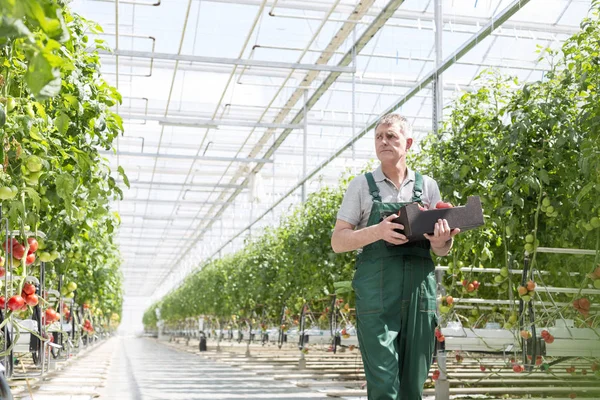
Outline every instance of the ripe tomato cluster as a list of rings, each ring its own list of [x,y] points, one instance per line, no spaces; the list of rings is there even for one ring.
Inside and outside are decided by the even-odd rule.
[[[480,285],[481,284],[477,281],[472,281],[472,282],[466,279],[465,278],[462,282],[462,285],[464,289],[467,293],[472,293],[478,289]]]
[[[69,320],[71,315],[70,310],[65,304],[62,311],[63,311],[64,320],[65,319],[67,321]]]
[[[20,266],[22,260],[25,255],[26,246],[13,237],[10,241],[4,243],[5,254],[12,257],[12,266],[16,267]],[[34,263],[36,259],[35,253],[38,249],[39,245],[37,240],[33,237],[28,237],[27,242],[29,247],[27,251],[27,255],[25,259],[26,265],[30,265]],[[0,256],[0,276],[4,276],[5,272],[5,258]]]
[[[444,336],[439,328],[436,328],[435,331],[435,336],[438,341],[439,342],[441,343],[445,341],[445,336]]]
[[[24,284],[21,295],[24,300],[26,305],[32,306],[36,306],[38,304],[39,300],[37,295],[36,294],[36,286],[28,282]]]
[[[545,330],[544,329],[541,333],[541,335],[543,339],[547,344],[551,344],[553,343],[555,339],[554,336],[549,333],[549,331]]]
[[[45,314],[46,324],[50,324],[52,323],[60,320],[60,314],[59,314],[51,307],[47,309],[46,308]]]
[[[26,282],[23,287],[22,291],[20,295],[15,295],[9,298],[7,303],[4,296],[0,296],[0,308],[7,308],[11,311],[25,310],[29,306],[35,306],[39,303],[39,299],[36,293],[36,286],[29,282]]]
[[[523,301],[530,301],[533,296],[535,292],[536,285],[534,281],[530,280],[525,284],[527,285],[520,285],[518,288],[518,293]]]
[[[591,305],[590,300],[584,297],[582,298],[573,300],[573,304],[574,308],[581,313],[584,317],[588,317],[589,316],[589,312]]]
[[[90,334],[94,332],[93,326],[92,325],[89,319],[87,319],[84,321],[83,328],[86,332],[90,333]]]
[[[520,373],[524,371],[525,369],[523,365],[518,364],[514,364],[513,367],[513,371],[516,373]]]

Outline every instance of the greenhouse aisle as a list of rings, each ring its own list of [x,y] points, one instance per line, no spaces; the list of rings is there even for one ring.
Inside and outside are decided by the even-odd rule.
[[[177,351],[154,340],[128,337],[116,337],[109,343],[113,348],[111,363],[106,384],[100,391],[100,399],[115,400],[134,400],[183,399],[187,400],[200,399],[271,399],[292,400],[326,398],[325,394],[294,386],[288,382],[276,381],[270,376],[258,376],[252,372],[216,362],[194,354]]]

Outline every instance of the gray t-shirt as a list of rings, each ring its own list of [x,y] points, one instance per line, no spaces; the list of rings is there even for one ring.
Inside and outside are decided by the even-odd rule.
[[[366,227],[373,203],[372,198],[369,192],[368,183],[364,174],[353,179],[350,183],[346,192],[341,206],[337,214],[337,218],[353,225],[358,229]],[[396,188],[395,184],[384,175],[380,165],[372,174],[376,184],[379,189],[382,202],[410,202],[412,198],[415,179],[415,172],[407,168],[407,175],[403,183],[401,184],[400,189]],[[425,207],[430,209],[434,207],[441,198],[437,182],[433,179],[423,174],[423,191],[421,199]]]

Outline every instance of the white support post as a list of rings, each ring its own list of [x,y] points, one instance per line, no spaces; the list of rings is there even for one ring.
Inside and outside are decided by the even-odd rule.
[[[306,367],[306,360],[305,355],[303,351],[301,351],[301,355],[299,360],[298,367],[300,369],[305,369]]]
[[[435,383],[435,400],[449,400],[450,396],[449,388],[450,388],[446,373],[446,351],[441,347],[436,354],[437,365],[440,372],[439,378]],[[443,295],[443,291],[444,289],[442,284],[445,271],[438,269],[435,271],[436,281],[436,294]],[[439,309],[439,301],[438,299],[437,309],[438,321],[440,316]],[[436,296],[439,300],[440,298],[440,296]]]
[[[438,350],[437,355],[437,362],[440,373],[439,377],[435,384],[435,400],[450,400],[450,387],[447,375],[446,374],[446,354],[444,350]]]
[[[304,91],[304,104],[303,109],[304,115],[303,126],[304,130],[303,141],[303,161],[302,178],[304,179],[307,174],[307,160],[308,130],[308,114],[307,116],[308,111],[307,107],[308,101],[308,87]],[[307,194],[306,185],[305,181],[302,185],[302,200],[303,204],[306,200]]]
[[[353,36],[352,59],[352,67],[354,71],[352,74],[352,117],[351,115],[352,121],[352,139],[356,134],[355,130],[356,126],[355,116],[356,110],[356,98],[355,100],[356,92],[356,86],[355,82],[356,70],[356,24],[353,29]],[[355,143],[353,142],[351,147],[352,151],[352,160],[355,161]]]
[[[432,98],[432,125],[433,132],[437,135],[439,135],[440,122],[442,121],[443,115],[443,83],[441,73],[436,73],[433,78],[432,87]],[[436,68],[439,68],[443,60],[442,45],[443,23],[442,0],[434,0],[435,41],[435,54]]]

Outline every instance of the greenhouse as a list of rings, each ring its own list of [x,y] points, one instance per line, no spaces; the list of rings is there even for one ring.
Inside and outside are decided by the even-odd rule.
[[[0,0],[0,400],[201,400],[265,399],[428,400],[475,399],[600,399],[600,271],[600,0]]]

